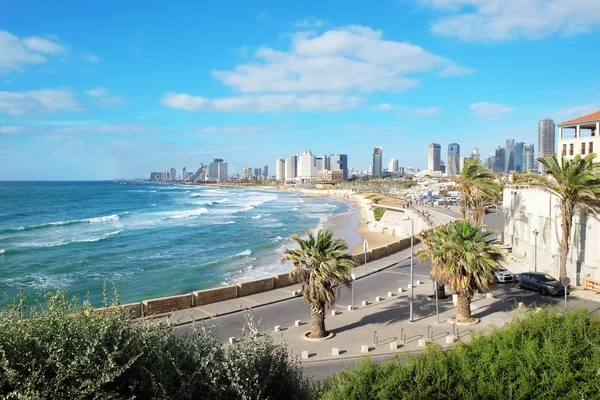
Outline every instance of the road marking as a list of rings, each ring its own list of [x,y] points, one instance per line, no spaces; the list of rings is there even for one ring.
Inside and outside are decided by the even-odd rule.
[[[193,309],[200,311],[209,316],[211,316],[215,315],[215,313],[211,313],[201,308],[197,307],[196,307]]]
[[[401,272],[393,271],[381,271],[385,273],[386,273],[402,275],[410,276],[410,273]],[[414,277],[421,277],[429,279],[431,277],[428,275],[423,275],[413,274]]]
[[[244,298],[240,298],[240,300],[243,300],[253,304],[256,305],[263,304],[252,300],[251,300]]]

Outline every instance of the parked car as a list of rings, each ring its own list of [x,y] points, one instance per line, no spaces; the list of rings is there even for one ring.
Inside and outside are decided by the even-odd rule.
[[[538,291],[543,295],[565,295],[565,288],[560,281],[547,274],[532,272],[527,273],[515,274],[515,284],[517,288],[532,289],[530,290]]]
[[[497,271],[494,272],[496,278],[496,282],[502,283],[511,282],[513,281],[513,274],[509,271],[503,267],[499,267]]]

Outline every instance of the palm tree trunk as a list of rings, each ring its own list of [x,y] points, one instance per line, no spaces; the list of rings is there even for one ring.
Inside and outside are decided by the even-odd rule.
[[[457,301],[458,309],[456,319],[457,322],[469,322],[471,319],[471,309],[470,311],[471,296],[465,293],[459,292]]]
[[[325,328],[325,308],[324,303],[317,303],[311,305],[311,332],[310,336],[313,338],[321,338],[329,335]]]
[[[437,294],[437,298],[440,299],[447,299],[448,297],[445,292],[445,285],[440,283],[438,283]],[[434,291],[434,295],[435,297],[435,293]]]
[[[560,271],[560,278],[567,276],[566,265],[569,251],[570,235],[572,224],[573,211],[569,209],[566,204],[562,204],[561,207],[562,220],[561,224],[562,232],[562,236],[560,242],[560,247],[559,251],[560,257],[559,263]]]
[[[461,217],[462,219],[466,219],[467,209],[467,204],[466,195],[465,193],[461,193],[460,205],[461,211]]]

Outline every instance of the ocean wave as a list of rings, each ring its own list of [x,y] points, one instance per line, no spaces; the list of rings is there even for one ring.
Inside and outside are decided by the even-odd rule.
[[[268,224],[260,225],[260,227],[271,228],[275,228],[284,226],[283,225],[283,223],[270,223],[272,224]]]
[[[263,216],[259,214],[260,215],[252,216],[251,219],[259,219]]]
[[[202,207],[200,208],[191,210],[171,211],[163,212],[158,214],[166,216],[167,218],[174,219],[182,219],[186,218],[199,216],[209,211],[208,210],[207,208]]]
[[[35,230],[60,226],[66,226],[79,224],[94,223],[101,223],[105,222],[118,221],[120,218],[120,216],[116,214],[111,215],[84,219],[72,220],[65,221],[51,222],[47,223],[14,228],[8,228],[0,231],[0,233],[5,233]],[[125,215],[129,213],[124,213],[121,215]]]
[[[284,239],[280,236],[278,236],[272,239],[274,242],[278,242]]]
[[[5,250],[4,249],[0,249],[0,255],[4,254],[5,252]]]
[[[83,238],[79,239],[67,240],[63,240],[52,242],[28,242],[20,243],[16,245],[17,247],[32,248],[40,248],[55,247],[62,246],[74,243],[91,243],[100,241],[116,235],[122,232],[122,230],[117,230],[119,231],[109,232],[100,237]]]
[[[253,253],[252,252],[250,249],[246,249],[246,250],[239,253],[233,256],[236,257],[240,257],[249,256]]]

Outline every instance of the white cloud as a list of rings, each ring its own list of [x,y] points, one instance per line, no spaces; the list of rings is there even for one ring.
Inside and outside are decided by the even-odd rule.
[[[96,63],[100,60],[99,59],[95,54],[87,53],[83,53],[81,57],[84,62],[95,64]]]
[[[498,118],[502,115],[508,113],[514,112],[517,110],[510,106],[503,105],[499,104],[494,104],[487,102],[482,102],[478,103],[470,104],[469,108],[474,115],[485,118],[492,119]]]
[[[590,32],[598,28],[600,24],[600,2],[596,0],[578,0],[574,1],[562,0],[418,0],[421,4],[444,13],[430,26],[433,32],[443,36],[455,37],[471,41],[484,41],[489,40],[500,41],[520,38],[539,39],[555,34],[570,36]]]
[[[82,110],[82,108],[72,92],[68,90],[50,89],[43,89],[41,90],[22,92],[10,92],[0,91],[0,112],[15,116],[19,116],[35,114],[49,113],[61,111],[68,111],[77,112]]]
[[[306,19],[300,20],[295,22],[293,26],[297,28],[306,29],[320,28],[321,27],[325,25],[325,21],[323,20],[317,19],[313,17],[311,17]]]
[[[413,108],[405,106],[400,106],[392,105],[388,103],[382,103],[372,107],[372,110],[379,111],[396,111],[398,115],[411,115],[423,117],[428,116],[434,115],[442,112],[441,108],[437,107],[417,108]]]
[[[210,126],[206,127],[198,128],[198,132],[208,134],[231,135],[243,135],[264,133],[267,129],[262,126]]]
[[[38,36],[34,36],[21,39],[13,35],[6,31],[0,30],[0,74],[2,74],[17,70],[18,71],[22,70],[29,65],[43,64],[47,62],[50,56],[59,56],[68,53],[68,49],[57,38],[43,38]]]
[[[66,135],[97,134],[115,134],[138,135],[153,135],[159,133],[159,129],[145,125],[133,123],[110,124],[105,123],[101,124],[92,124],[88,125],[84,124],[78,124],[62,126],[51,129],[52,134]]]
[[[108,89],[100,87],[88,90],[84,93],[89,96],[95,98],[98,106],[105,107],[114,107],[127,104],[126,103],[125,99],[119,96],[110,95]]]
[[[161,100],[162,104],[171,108],[197,112],[205,111],[230,112],[247,112],[274,113],[294,111],[338,111],[356,107],[362,104],[362,98],[351,96],[314,94],[302,97],[292,94],[285,95],[279,94],[271,95],[231,97],[211,99],[180,93],[167,93]]]
[[[556,112],[556,114],[567,120],[587,115],[596,112],[600,110],[600,103],[590,103],[592,104],[581,105],[573,107],[561,109]]]
[[[22,131],[23,129],[22,127],[18,126],[0,126],[0,134],[4,134],[17,133]]]
[[[213,75],[227,86],[244,93],[290,93],[313,92],[342,92],[355,91],[359,92],[386,91],[401,92],[418,86],[418,80],[406,76],[407,74],[440,70],[450,67],[459,68],[454,62],[431,53],[418,46],[409,43],[384,40],[381,32],[360,26],[350,26],[344,28],[329,30],[320,35],[308,32],[294,33],[289,51],[281,51],[266,47],[262,47],[255,51],[253,61],[240,65],[229,71],[213,71]]]

